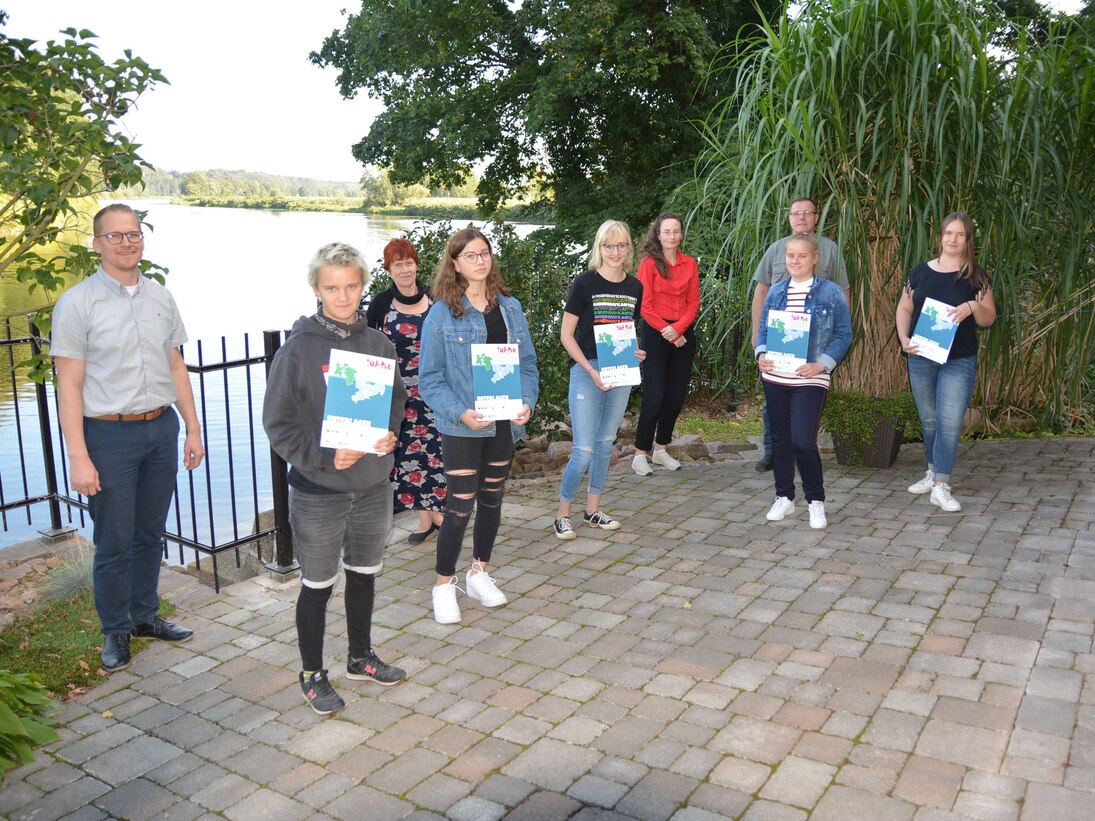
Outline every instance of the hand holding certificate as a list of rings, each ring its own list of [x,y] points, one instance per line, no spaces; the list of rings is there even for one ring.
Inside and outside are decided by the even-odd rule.
[[[939,364],[946,363],[958,329],[958,323],[954,322],[952,316],[955,310],[952,306],[931,298],[925,298],[916,326],[910,339],[911,345],[916,347],[916,354]]]
[[[641,384],[637,340],[634,321],[629,320],[596,325],[594,331],[597,353],[598,371],[601,380],[606,387],[629,386]]]
[[[396,360],[342,350],[333,349],[325,376],[327,385],[320,442],[321,447],[377,454],[390,452],[379,447],[388,441]]]
[[[807,364],[807,358],[811,318],[810,314],[776,310],[770,310],[767,316],[767,348],[764,354],[773,365],[772,372],[778,375],[789,377],[797,376],[799,367]]]
[[[522,397],[519,346],[515,343],[499,344],[471,344],[473,388],[475,396],[475,410],[480,416],[480,421],[516,420],[522,417],[526,406]]]

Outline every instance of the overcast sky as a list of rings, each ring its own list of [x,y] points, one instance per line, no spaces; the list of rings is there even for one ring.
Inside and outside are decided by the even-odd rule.
[[[99,0],[0,0],[0,7],[10,15],[3,32],[10,38],[60,39],[59,30],[70,27],[91,29],[98,37],[98,52],[108,60],[118,59],[126,47],[164,73],[171,85],[159,85],[141,98],[137,109],[126,115],[121,124],[142,147],[141,156],[164,170],[239,169],[328,180],[356,181],[364,169],[350,154],[351,146],[364,135],[381,106],[363,95],[349,102],[338,94],[334,69],[320,70],[307,58],[335,28],[342,28],[341,8],[357,8],[353,0],[319,0],[290,4],[234,0],[121,4]],[[284,13],[287,7],[303,13],[293,18]]]
[[[89,29],[99,36],[99,52],[105,59],[117,59],[126,47],[164,73],[170,82],[141,97],[138,108],[121,120],[131,137],[142,144],[141,157],[164,170],[187,171],[217,168],[355,182],[364,170],[349,153],[382,107],[363,95],[349,102],[338,95],[334,70],[321,70],[308,62],[308,52],[319,49],[324,38],[343,24],[342,8],[361,8],[354,0],[310,0],[304,3],[266,3],[255,0],[196,0],[125,5],[101,0],[0,0],[0,8],[10,13],[5,35],[18,38],[56,39],[61,28]],[[1079,9],[1083,0],[1056,0],[1049,5],[1072,13]]]

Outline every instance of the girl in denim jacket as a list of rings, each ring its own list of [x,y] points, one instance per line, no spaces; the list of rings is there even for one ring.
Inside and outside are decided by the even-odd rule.
[[[779,521],[794,512],[794,472],[797,465],[809,511],[810,527],[817,529],[826,528],[825,495],[817,436],[832,371],[848,351],[852,338],[849,309],[842,290],[837,284],[814,275],[819,256],[818,239],[812,234],[801,233],[791,237],[786,244],[786,262],[791,278],[773,286],[765,299],[755,352],[761,373],[772,431],[776,500],[767,514],[768,521]],[[810,319],[806,363],[789,372],[778,370],[775,361],[768,357],[769,313],[774,310],[807,314]]]
[[[515,442],[524,436],[524,426],[532,415],[538,396],[538,373],[535,350],[520,302],[508,293],[486,236],[471,227],[453,233],[441,258],[433,284],[434,303],[424,323],[419,373],[419,393],[433,411],[441,437],[448,498],[438,536],[436,565],[437,581],[432,593],[435,620],[441,624],[458,623],[461,617],[456,598],[456,565],[471,512],[476,510],[473,538],[473,563],[466,575],[466,593],[488,607],[502,606],[507,600],[487,571],[499,525],[505,482],[509,474]],[[476,411],[472,371],[471,344],[514,344],[518,345],[523,406],[513,420],[489,421]]]

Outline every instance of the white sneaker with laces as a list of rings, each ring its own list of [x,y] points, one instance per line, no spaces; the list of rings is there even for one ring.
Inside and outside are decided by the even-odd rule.
[[[944,483],[933,485],[930,498],[931,503],[939,507],[946,512],[956,512],[961,511],[961,504],[951,495],[951,485]]]
[[[933,471],[929,469],[921,479],[906,488],[909,493],[920,495],[930,492],[934,486],[934,476]]]
[[[637,454],[633,457],[632,464],[632,468],[635,473],[640,476],[645,476],[652,475],[654,471],[652,469],[645,454]]]
[[[651,456],[651,461],[656,464],[660,465],[670,470],[678,470],[681,466],[680,462],[668,454],[667,449],[654,449]]]
[[[827,524],[824,501],[816,500],[808,503],[810,527],[814,529],[822,529],[826,528]]]
[[[434,586],[432,593],[432,597],[435,621],[441,624],[452,624],[461,622],[461,613],[456,598],[457,584],[455,576],[448,583]]]
[[[485,607],[492,608],[506,604],[508,600],[486,570],[477,571],[469,570],[466,576],[466,586],[468,595],[480,601]]]
[[[778,521],[782,520],[788,515],[794,513],[794,501],[786,497],[777,496],[776,500],[766,515],[767,521]]]

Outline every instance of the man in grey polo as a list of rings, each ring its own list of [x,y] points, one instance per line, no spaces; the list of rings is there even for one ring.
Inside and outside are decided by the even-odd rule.
[[[789,215],[791,234],[771,244],[760,261],[753,277],[755,284],[751,307],[751,332],[752,346],[756,346],[763,306],[771,286],[789,278],[785,260],[786,245],[791,236],[798,233],[813,233],[817,224],[819,212],[818,206],[811,198],[803,197],[793,201]],[[838,284],[844,291],[845,298],[850,308],[850,289],[844,258],[837,244],[826,236],[818,236],[820,258],[816,270],[817,274]],[[772,440],[766,405],[763,412],[764,429],[763,454],[756,464],[756,471],[763,471],[772,469]]]
[[[97,272],[63,294],[54,308],[50,349],[56,365],[60,425],[66,441],[72,489],[88,498],[95,548],[93,575],[95,603],[104,636],[102,659],[105,670],[119,670],[130,664],[130,635],[177,642],[189,639],[193,632],[159,617],[158,579],[162,553],[162,534],[174,489],[178,462],[179,417],[170,406],[175,404],[185,423],[184,466],[193,471],[205,455],[189,377],[178,346],[187,340],[174,300],[163,286],[140,275],[144,236],[136,213],[128,205],[112,204],[95,214],[93,247],[102,259]]]

